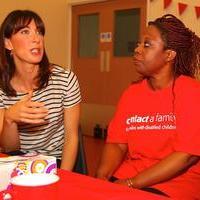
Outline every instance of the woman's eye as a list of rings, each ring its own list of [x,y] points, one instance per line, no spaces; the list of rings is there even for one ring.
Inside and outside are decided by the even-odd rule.
[[[38,30],[35,32],[39,35],[43,35],[41,31],[39,30]]]
[[[148,42],[144,42],[144,47],[147,48],[145,47],[150,47],[152,45]]]
[[[25,34],[29,34],[29,30],[28,29],[24,29],[20,31],[22,32],[20,33]]]

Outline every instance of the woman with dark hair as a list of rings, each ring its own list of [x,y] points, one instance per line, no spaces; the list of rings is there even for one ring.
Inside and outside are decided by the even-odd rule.
[[[28,10],[15,10],[8,15],[3,22],[0,28],[0,114],[4,115],[3,130],[1,131],[0,144],[5,152],[20,150],[24,153],[32,151],[48,155],[54,156],[61,161],[61,168],[72,170],[76,158],[78,143],[78,131],[80,103],[81,99],[78,81],[75,75],[72,71],[66,70],[56,65],[49,63],[44,46],[44,41],[45,29],[43,21],[35,12]]]
[[[109,126],[107,140],[99,167],[97,171],[97,177],[106,180],[111,180],[119,184],[126,185],[132,188],[136,188],[166,196],[179,199],[200,199],[200,164],[199,160],[200,152],[200,125],[199,121],[200,109],[200,83],[194,78],[199,74],[200,60],[200,38],[187,28],[179,19],[172,15],[165,15],[149,23],[141,40],[134,52],[133,63],[137,70],[142,76],[142,80],[132,85],[125,91],[120,100],[116,113]]]

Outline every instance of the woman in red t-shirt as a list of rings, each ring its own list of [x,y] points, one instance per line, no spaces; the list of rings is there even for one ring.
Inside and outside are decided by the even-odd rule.
[[[199,106],[200,98],[200,84],[195,80],[195,76],[198,74],[200,65],[200,38],[190,30],[176,17],[168,14],[149,23],[142,38],[134,52],[133,63],[138,73],[142,76],[143,79],[132,85],[125,91],[120,100],[116,113],[109,126],[107,140],[99,167],[97,171],[97,177],[106,180],[112,180],[113,182],[131,187],[145,190],[174,198],[183,199],[200,199],[200,164],[199,160],[200,152],[200,127],[199,118],[200,110]]]

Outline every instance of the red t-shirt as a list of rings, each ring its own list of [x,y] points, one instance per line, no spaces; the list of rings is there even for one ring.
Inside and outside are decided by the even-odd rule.
[[[194,155],[200,155],[200,83],[195,80],[185,76],[181,76],[176,80],[174,88],[170,87],[160,90],[154,91],[148,87],[146,79],[139,83],[131,85],[124,93],[121,98],[115,115],[109,126],[107,142],[110,143],[127,143],[129,150],[127,157],[122,164],[113,175],[119,178],[133,177],[150,166],[158,162],[171,153],[177,151],[185,152]],[[172,197],[180,199],[200,199],[200,161],[183,174],[166,182],[154,185],[152,187],[159,189]]]

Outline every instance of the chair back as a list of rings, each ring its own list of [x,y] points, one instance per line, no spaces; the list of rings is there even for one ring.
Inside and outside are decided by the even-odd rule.
[[[75,166],[73,171],[77,173],[83,174],[87,175],[88,173],[87,165],[86,160],[84,145],[83,140],[83,136],[82,131],[80,126],[79,128],[78,135],[79,139],[78,146],[78,150]]]

